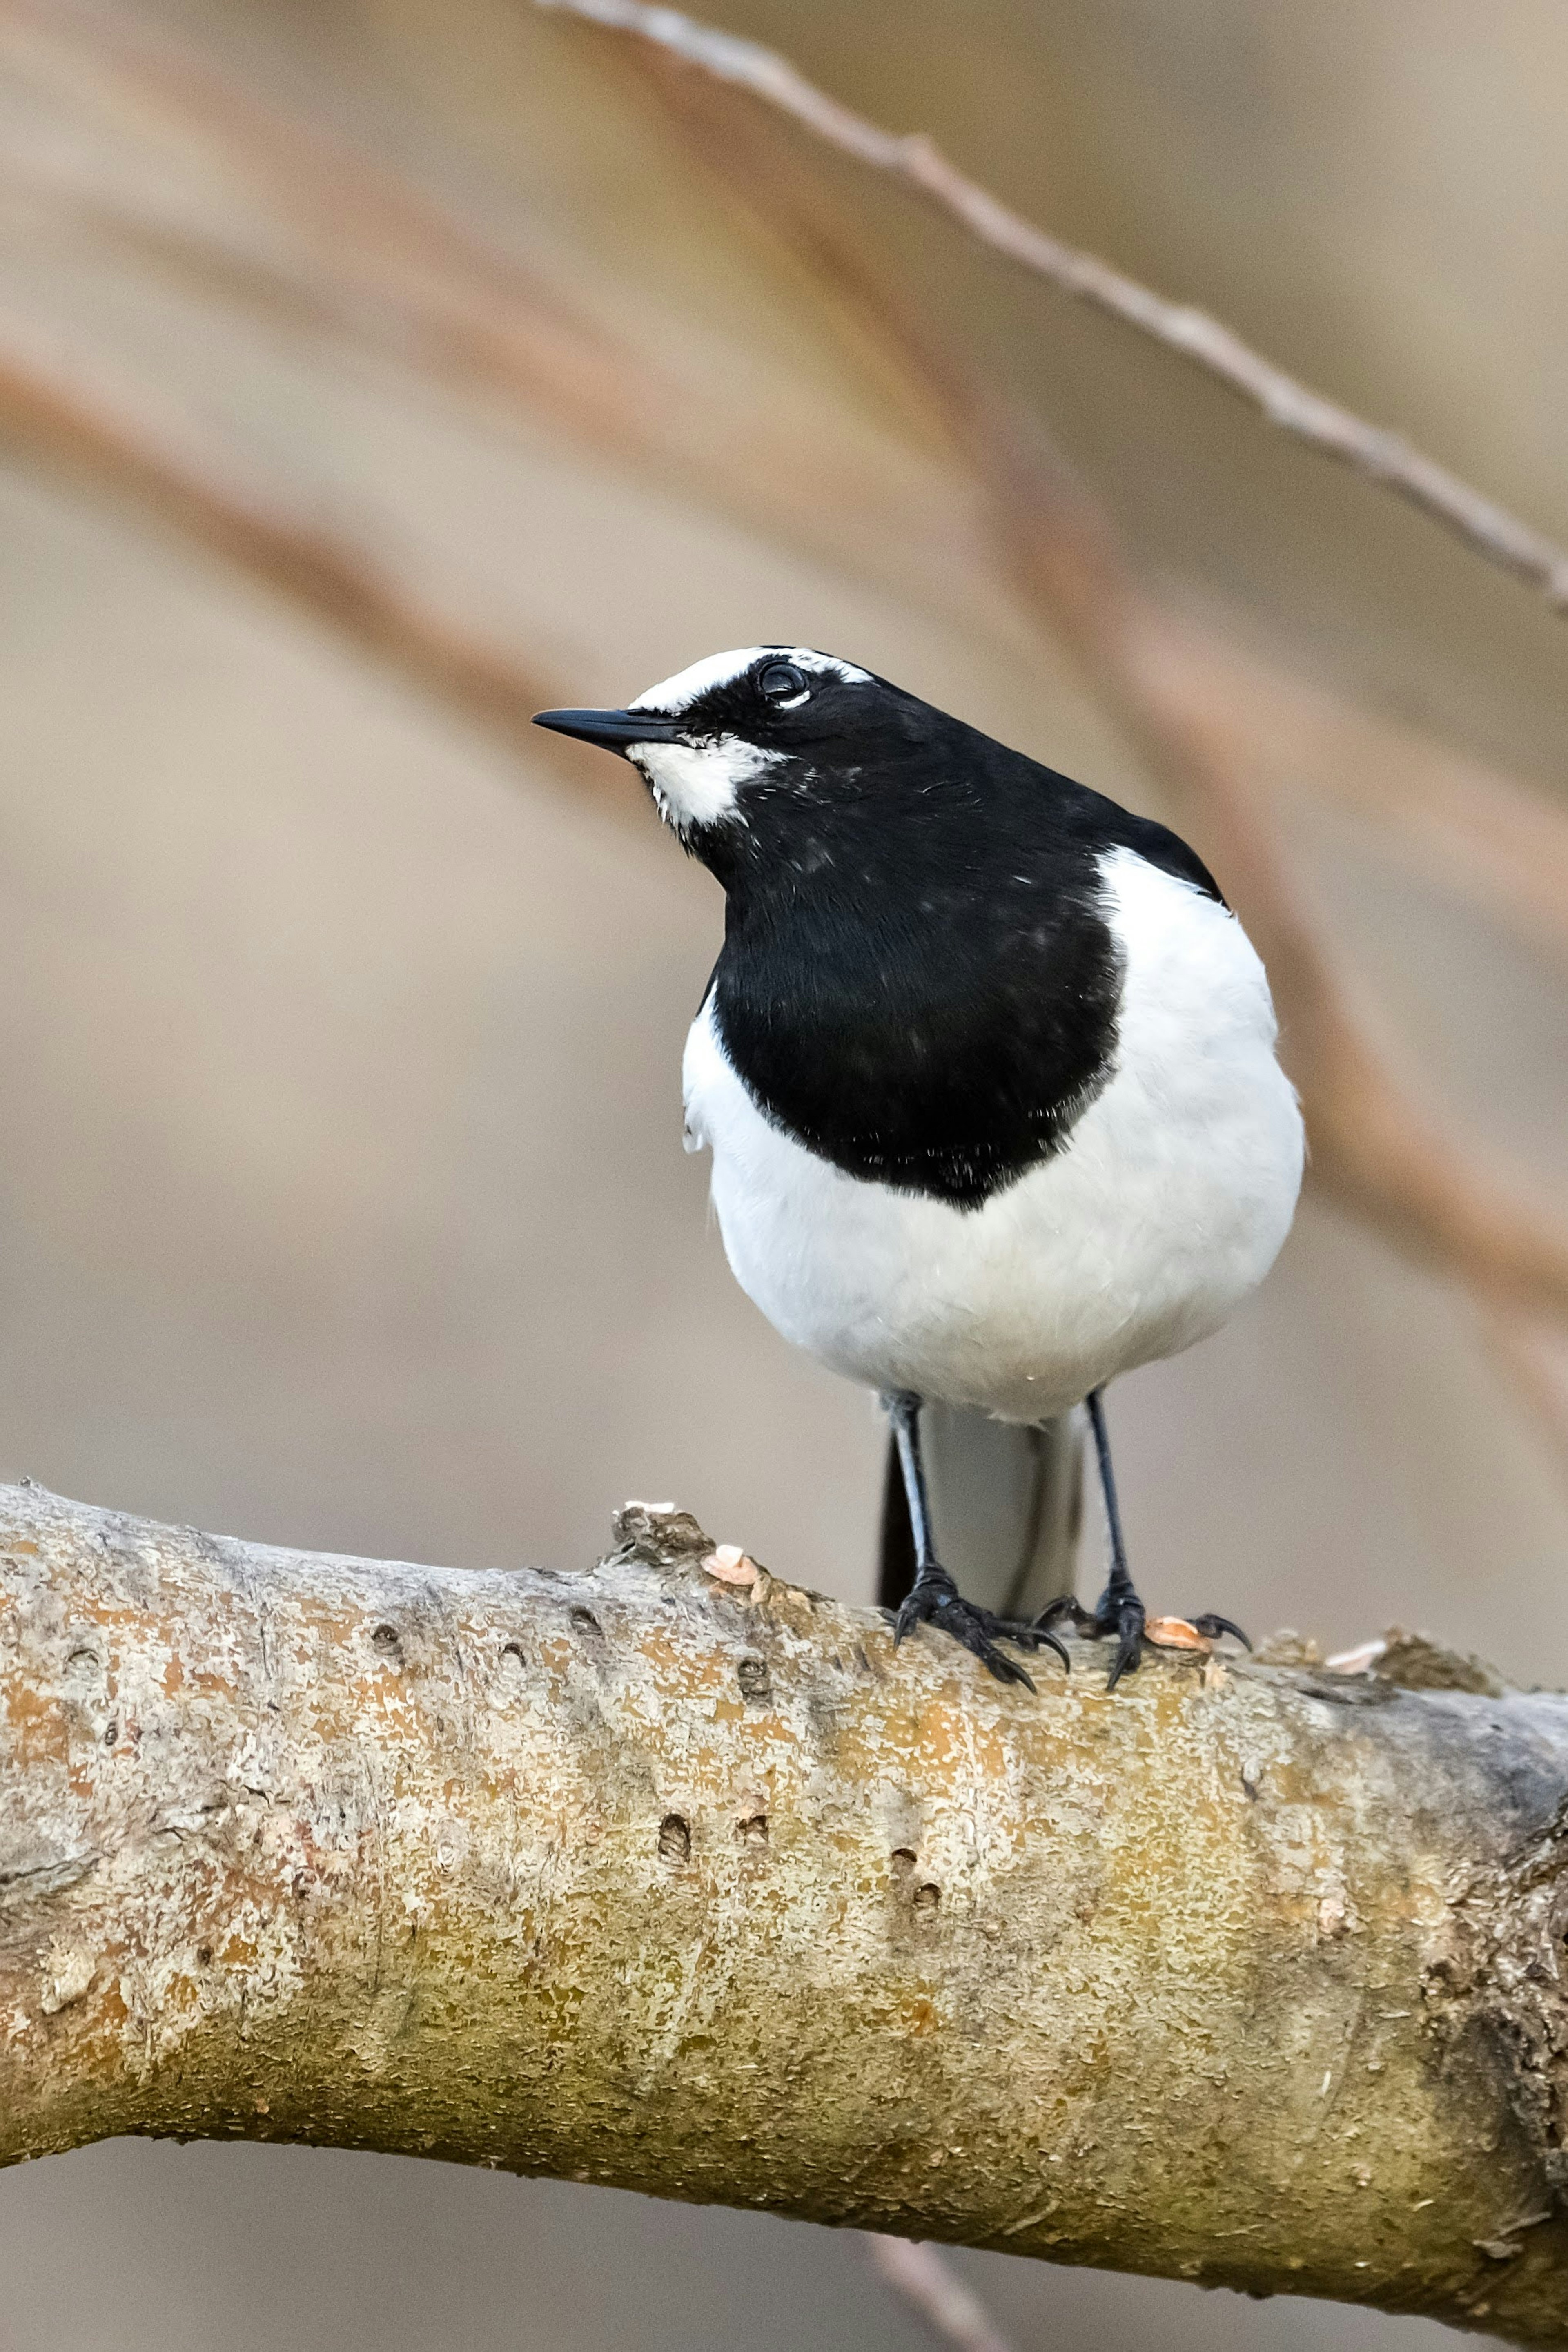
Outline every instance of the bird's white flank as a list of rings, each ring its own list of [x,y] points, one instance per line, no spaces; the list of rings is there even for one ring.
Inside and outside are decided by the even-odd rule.
[[[834,1369],[866,1384],[977,1406],[1003,1419],[1032,1422],[1061,1412],[1118,1373],[1179,1350],[1214,1330],[1267,1272],[1290,1226],[1301,1173],[1302,1132],[1293,1090],[1274,1059],[1275,1021],[1261,965],[1234,915],[1189,884],[1117,847],[1101,861],[1106,908],[1124,967],[1114,1074],[1076,1126],[1069,1144],[973,1211],[850,1177],[804,1148],[763,1114],[729,1062],[706,1006],[690,1035],[685,1062],[686,1121],[694,1145],[714,1150],[713,1193],[727,1252],[741,1286],[784,1334]]]

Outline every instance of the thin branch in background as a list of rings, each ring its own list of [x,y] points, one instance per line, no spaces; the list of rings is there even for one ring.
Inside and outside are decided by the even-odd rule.
[[[543,268],[325,124],[278,109],[204,52],[97,0],[0,0],[0,25],[18,22],[47,44],[51,70],[88,104],[128,122],[162,121],[182,146],[217,156],[223,177],[194,202],[170,173],[113,171],[64,142],[8,133],[0,156],[0,190],[189,285],[299,329],[329,333],[468,394],[496,394],[530,425],[542,421],[582,449],[877,583],[918,577],[925,599],[950,615],[965,610],[967,580],[941,557],[954,532],[923,452],[922,499],[910,497],[910,451],[882,435],[825,448],[794,403],[758,376],[740,392],[733,351],[720,365],[706,337],[694,352],[653,347],[644,302],[622,303],[613,327]]]
[[[1165,299],[1097,258],[1051,237],[956,168],[925,134],[896,135],[831,98],[778,52],[642,0],[537,0],[537,5],[642,37],[684,63],[764,101],[844,154],[903,180],[954,219],[985,247],[1192,361],[1258,407],[1270,423],[1406,499],[1500,566],[1540,590],[1555,609],[1568,609],[1568,552],[1392,432],[1376,427],[1299,383],[1203,310]]]
[[[1011,2342],[996,2329],[982,2302],[960,2278],[951,2262],[932,2244],[870,2231],[862,2233],[869,2259],[882,2279],[924,2321],[932,2333],[958,2352],[1013,2352]]]
[[[1543,1327],[1539,1318],[1517,1309],[1494,1308],[1482,1312],[1481,1334],[1492,1360],[1548,1439],[1561,1471],[1568,1474],[1568,1357],[1560,1329]]]
[[[141,109],[155,108],[222,159],[225,178],[248,183],[307,247],[329,260],[345,237],[351,240],[357,268],[389,284],[421,276],[434,290],[455,282],[466,296],[481,287],[502,315],[518,314],[531,324],[553,317],[577,345],[596,339],[608,354],[613,347],[549,278],[515,252],[477,237],[396,170],[376,162],[301,112],[283,111],[191,46],[153,32],[142,17],[90,0],[0,0],[0,16],[47,39],[57,64],[67,58],[96,93]],[[46,147],[34,160],[68,174],[70,161]]]
[[[355,544],[277,509],[221,473],[120,402],[37,361],[0,318],[0,442],[132,502],[152,517],[304,608],[383,664],[532,760],[549,761],[606,806],[634,805],[609,762],[564,759],[552,750],[552,739],[530,725],[533,711],[559,698],[549,679],[476,637],[425,603]]]
[[[266,214],[295,232],[287,261],[277,258],[276,236],[244,239],[206,207],[183,213],[165,189],[154,205],[146,179],[110,193],[75,184],[68,154],[57,142],[28,156],[30,175],[57,200],[72,200],[105,233],[182,271],[219,277],[250,300],[345,334],[460,384],[486,384],[600,455],[677,485],[715,510],[741,517],[885,580],[926,589],[936,568],[915,535],[872,531],[863,461],[831,470],[820,438],[795,457],[779,446],[786,421],[776,412],[749,424],[743,401],[710,398],[706,371],[676,383],[646,351],[633,351],[540,273],[330,131],[273,109],[221,67],[93,0],[8,0],[11,10],[72,48],[73,62],[120,101],[160,102],[184,129],[219,139],[226,163],[241,165]],[[1399,760],[1384,739],[1371,759],[1319,761],[1312,788],[1383,821],[1455,882],[1561,943],[1568,933],[1568,822],[1559,808],[1505,778],[1460,770],[1436,776],[1429,747]],[[1233,658],[1228,708],[1273,684]],[[1183,660],[1190,669],[1219,656],[1218,642],[1188,625]],[[1249,747],[1255,762],[1280,739],[1277,713],[1267,713]],[[1287,736],[1300,738],[1303,698],[1298,691]],[[780,58],[773,62],[799,92],[811,89]]]
[[[1211,714],[1224,713],[1235,759],[1281,809],[1296,803],[1329,805],[1351,816],[1362,835],[1381,835],[1397,850],[1401,867],[1463,895],[1561,962],[1568,954],[1568,816],[1562,803],[1519,780],[1386,714],[1374,715],[1323,688],[1241,651],[1213,625],[1162,604],[1164,631],[1193,691]]]
[[[639,436],[640,409],[623,388],[621,343],[524,259],[470,231],[402,176],[306,118],[279,110],[191,47],[152,36],[144,24],[115,9],[63,0],[0,0],[0,14],[48,38],[56,68],[81,79],[90,97],[133,120],[155,109],[183,139],[213,149],[255,205],[235,222],[232,202],[185,203],[170,175],[99,175],[61,142],[14,142],[9,171],[145,255],[238,286],[247,297],[315,323],[351,328],[362,340],[466,380],[494,383],[528,408],[570,420],[580,439],[618,452]]]
[[[1405,1097],[1352,1013],[1320,933],[1298,900],[1259,794],[1238,757],[1228,714],[1208,705],[1160,610],[1127,568],[1111,521],[1050,449],[1035,424],[999,404],[902,298],[841,222],[818,181],[774,140],[764,119],[721,86],[671,70],[662,49],[643,50],[653,81],[695,150],[802,254],[922,388],[985,499],[999,559],[1028,609],[1055,643],[1067,645],[1166,793],[1177,822],[1214,856],[1270,972],[1288,1065],[1304,1099],[1316,1185],[1416,1258],[1437,1265],[1486,1297],[1568,1317],[1568,1235],[1544,1209],[1515,1200],[1490,1172],[1472,1168]]]
[[[662,359],[614,334],[530,265],[328,129],[279,112],[215,64],[94,0],[7,0],[5,15],[49,37],[51,71],[132,121],[157,109],[182,140],[218,143],[229,175],[239,172],[255,210],[190,201],[170,179],[104,169],[60,140],[16,142],[0,157],[0,188],[196,285],[298,326],[327,331],[463,389],[490,389],[586,449],[883,584],[974,623],[981,581],[961,517],[936,509],[895,478],[872,482],[863,446],[835,451],[792,425],[778,405],[713,394],[708,369],[674,381]],[[1560,951],[1568,944],[1568,818],[1525,786],[1364,719],[1343,705],[1238,655],[1214,632],[1164,615],[1210,713],[1225,709],[1237,751],[1263,784],[1334,799],[1392,833],[1424,866]],[[1310,773],[1278,774],[1281,745],[1314,744]]]
[[[60,41],[79,43],[72,60],[119,100],[162,102],[183,129],[219,137],[226,162],[242,165],[264,213],[262,236],[152,191],[144,177],[112,192],[79,184],[58,142],[26,159],[31,183],[105,236],[160,263],[295,320],[346,336],[460,387],[488,387],[594,453],[869,577],[974,617],[974,573],[955,561],[951,517],[888,510],[896,485],[872,486],[861,448],[834,460],[821,436],[792,448],[788,417],[726,394],[716,401],[706,369],[676,381],[650,352],[632,348],[521,260],[327,130],[277,112],[208,58],[152,42],[144,27],[102,6],[11,0]],[[1441,774],[1430,744],[1405,751],[1388,723],[1360,757],[1321,756],[1307,786],[1394,830],[1427,867],[1562,950],[1568,942],[1568,818],[1529,788],[1449,757]],[[1207,682],[1209,709],[1273,703],[1249,730],[1232,730],[1257,771],[1304,731],[1306,694],[1230,653],[1228,686]],[[1219,639],[1186,625],[1181,660],[1189,672],[1226,660]],[[1337,702],[1312,721],[1317,733],[1349,715]],[[283,257],[275,234],[280,223],[294,234]],[[944,534],[946,561],[934,562],[935,534]]]

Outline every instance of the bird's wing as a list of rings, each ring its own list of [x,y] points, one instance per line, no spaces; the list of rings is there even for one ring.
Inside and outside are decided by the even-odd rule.
[[[921,1414],[921,1429],[936,1553],[967,1598],[1007,1617],[1033,1618],[1053,1599],[1072,1593],[1082,1496],[1082,1440],[1077,1416],[1070,1413],[1033,1426],[999,1423],[974,1410],[932,1403]],[[914,1580],[914,1552],[897,1454],[890,1443],[883,1519],[879,1602],[895,1608]]]

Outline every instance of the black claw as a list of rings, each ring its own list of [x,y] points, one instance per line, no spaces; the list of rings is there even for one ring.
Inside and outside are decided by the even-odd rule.
[[[958,1635],[965,1646],[970,1648],[994,1677],[1004,1684],[1012,1683],[1023,1685],[1032,1694],[1037,1694],[1037,1686],[1031,1675],[1015,1661],[1009,1659],[982,1635],[973,1640]]]
[[[1228,1634],[1237,1639],[1249,1652],[1252,1647],[1251,1643],[1241,1628],[1233,1622],[1214,1612],[1207,1612],[1186,1620],[1197,1633],[1210,1640]]]
[[[1107,1692],[1113,1691],[1124,1674],[1135,1673],[1139,1668],[1145,1625],[1145,1612],[1142,1602],[1134,1597],[1121,1602],[1116,1610],[1113,1626],[1108,1626],[1106,1631],[1114,1630],[1117,1635],[1117,1651],[1108,1676]]]
[[[1048,1647],[1057,1655],[1066,1672],[1071,1671],[1070,1655],[1063,1643],[1053,1633],[1040,1627],[1038,1623],[1027,1629],[1030,1637],[1029,1645],[1033,1648]],[[1021,1633],[1013,1637],[1022,1640]]]
[[[900,1607],[894,1633],[896,1644],[917,1624],[925,1622],[953,1638],[977,1656],[998,1681],[1021,1685],[1033,1692],[1037,1687],[1027,1671],[996,1646],[997,1639],[1004,1639],[1030,1649],[1049,1646],[1070,1671],[1070,1662],[1062,1643],[1043,1629],[1000,1618],[965,1600],[944,1570],[923,1572]]]
[[[916,1601],[916,1589],[913,1588],[899,1607],[894,1622],[894,1645],[899,1646],[916,1624],[924,1621],[929,1612]]]
[[[1117,1649],[1108,1677],[1107,1690],[1113,1690],[1124,1675],[1136,1672],[1140,1664],[1145,1621],[1144,1606],[1135,1595],[1116,1601],[1108,1592],[1092,1612],[1072,1596],[1062,1596],[1051,1602],[1036,1622],[1036,1629],[1044,1639],[1053,1639],[1045,1628],[1069,1619],[1080,1634],[1092,1639],[1116,1638]]]

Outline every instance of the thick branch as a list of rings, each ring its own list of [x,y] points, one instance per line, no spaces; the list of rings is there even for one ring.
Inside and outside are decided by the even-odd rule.
[[[1092,256],[1048,235],[958,170],[925,134],[896,134],[851,110],[815,86],[779,52],[643,0],[538,0],[538,5],[636,35],[717,80],[744,89],[847,156],[906,182],[992,251],[1190,360],[1256,406],[1269,422],[1393,491],[1451,530],[1490,561],[1540,589],[1556,609],[1568,608],[1568,552],[1391,431],[1374,425],[1288,375],[1219,321],[1190,305],[1172,302]]]
[[[884,1622],[713,1556],[692,1521],[630,1507],[621,1550],[592,1574],[460,1572],[283,1553],[106,1515],[21,1486],[0,1490],[0,2148],[12,2160],[123,2132],[230,2135],[393,2148],[1239,2286],[1361,2299],[1558,2345],[1568,2340],[1568,2226],[1560,2214],[1568,1702],[1192,1660],[1154,1664],[1113,1699],[1092,1667],[1030,1695],[999,1688],[957,1649],[922,1634],[895,1654]]]

